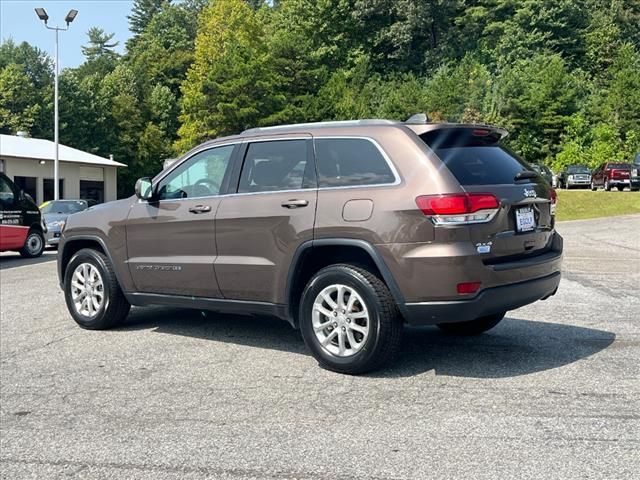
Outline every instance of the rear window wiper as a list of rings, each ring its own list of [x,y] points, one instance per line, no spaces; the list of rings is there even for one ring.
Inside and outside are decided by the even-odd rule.
[[[528,179],[538,178],[538,173],[534,171],[521,171],[516,174],[514,178],[514,181],[518,181]]]

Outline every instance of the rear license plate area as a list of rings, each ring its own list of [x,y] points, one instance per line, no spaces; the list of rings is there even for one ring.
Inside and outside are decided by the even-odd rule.
[[[536,227],[536,223],[534,211],[532,207],[523,207],[515,209],[516,223],[516,229],[518,233],[529,232],[535,230]]]

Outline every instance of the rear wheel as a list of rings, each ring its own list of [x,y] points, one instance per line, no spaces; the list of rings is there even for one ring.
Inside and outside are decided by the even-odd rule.
[[[469,321],[438,324],[437,326],[444,331],[451,334],[467,336],[477,335],[487,331],[495,327],[505,316],[506,312],[501,312],[496,314],[490,315]]]
[[[618,191],[622,191],[621,192],[623,191],[625,187],[622,185],[618,185],[617,187]]]
[[[68,309],[75,321],[83,328],[95,330],[108,329],[122,322],[128,314],[130,307],[119,286],[113,269],[107,257],[102,253],[92,249],[82,249],[72,257],[65,270],[64,288],[65,298]]]
[[[33,258],[41,256],[44,250],[45,243],[43,234],[38,230],[32,229],[29,233],[26,240],[23,248],[19,252],[22,257],[29,258]]]
[[[326,267],[315,274],[303,292],[299,315],[300,330],[305,343],[318,363],[324,368],[341,373],[352,374],[360,374],[374,370],[391,361],[399,349],[402,331],[401,317],[394,299],[385,284],[369,271],[359,267],[345,264]]]

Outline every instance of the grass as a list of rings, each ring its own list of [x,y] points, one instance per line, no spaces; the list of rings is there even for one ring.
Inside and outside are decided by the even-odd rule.
[[[593,192],[589,190],[558,190],[558,198],[557,217],[558,221],[569,220],[586,219],[600,217],[640,213],[640,192],[631,192],[627,190],[620,192],[616,190],[609,192],[601,190]]]

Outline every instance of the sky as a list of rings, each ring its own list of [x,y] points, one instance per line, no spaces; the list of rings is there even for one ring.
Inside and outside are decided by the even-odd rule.
[[[45,28],[43,22],[39,20],[34,10],[38,6],[44,8],[49,16],[48,25],[65,27],[64,17],[72,8],[79,12],[68,31],[59,33],[59,45],[60,68],[76,67],[84,61],[80,46],[87,43],[87,31],[94,26],[104,29],[108,33],[115,33],[114,39],[120,42],[116,50],[120,53],[124,53],[124,44],[131,35],[128,29],[128,17],[134,0],[0,0],[0,38],[3,42],[11,38],[17,43],[26,41],[46,52],[54,58],[55,32]]]

